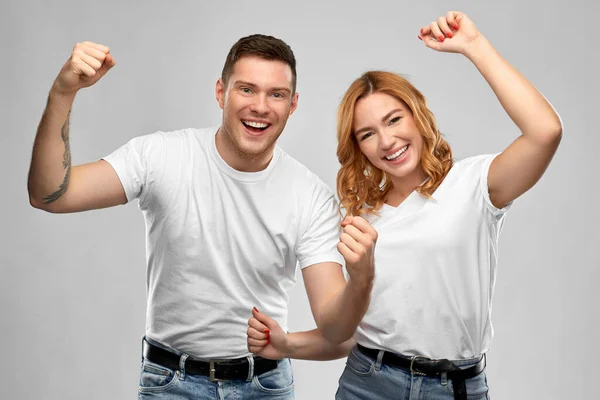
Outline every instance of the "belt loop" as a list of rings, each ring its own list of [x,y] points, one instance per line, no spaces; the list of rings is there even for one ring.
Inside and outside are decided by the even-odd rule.
[[[440,375],[441,380],[441,384],[442,386],[446,386],[448,382],[447,373],[448,372],[441,372]]]
[[[375,365],[375,370],[378,371],[380,370],[382,364],[382,360],[385,352],[384,350],[380,350],[378,353]]]
[[[183,353],[180,358],[179,364],[179,368],[180,374],[179,379],[182,380],[185,378],[185,363],[187,359],[190,356],[187,354]]]
[[[255,360],[253,356],[252,355],[248,355],[250,356],[247,356],[248,362],[248,371],[247,382],[251,382],[254,376],[254,364]]]

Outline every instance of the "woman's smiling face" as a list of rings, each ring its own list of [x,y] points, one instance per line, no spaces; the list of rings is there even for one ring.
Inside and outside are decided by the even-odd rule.
[[[422,176],[422,170],[420,162],[424,144],[424,140],[415,123],[412,112],[405,103],[386,93],[376,92],[361,98],[356,102],[353,121],[353,131],[360,149],[374,166],[388,173],[394,178],[398,179],[409,178],[417,174]]]

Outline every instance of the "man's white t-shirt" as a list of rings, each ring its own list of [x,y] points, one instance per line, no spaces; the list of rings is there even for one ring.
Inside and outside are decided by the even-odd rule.
[[[508,206],[498,210],[490,201],[487,182],[488,170],[495,155],[485,155],[465,159],[456,163],[430,199],[415,191],[396,208],[385,204],[377,217],[372,215],[368,218],[379,234],[375,250],[375,279],[370,306],[355,335],[357,342],[364,346],[403,354],[456,360],[474,357],[488,351],[492,339],[491,310],[498,255],[498,240]]]
[[[105,158],[114,168],[124,188],[128,201],[137,197],[146,222],[147,282],[146,336],[170,347],[199,358],[237,358],[249,354],[246,341],[247,322],[254,306],[277,320],[283,329],[287,329],[288,290],[295,284],[296,265],[303,268],[322,262],[335,262],[341,264],[343,260],[336,247],[339,240],[339,216],[336,199],[330,188],[304,166],[277,147],[267,169],[258,172],[247,173],[234,170],[218,154],[215,143],[216,128],[202,130],[188,129],[168,133],[160,132],[135,138]]]

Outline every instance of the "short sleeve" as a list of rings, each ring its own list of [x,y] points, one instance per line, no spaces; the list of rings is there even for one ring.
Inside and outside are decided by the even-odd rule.
[[[128,202],[136,198],[139,199],[141,209],[144,209],[151,200],[152,196],[152,191],[159,182],[162,175],[164,160],[164,139],[161,131],[151,134],[137,137],[132,139],[124,145],[105,157],[103,159],[111,165],[117,174],[124,189]]]
[[[337,249],[337,245],[339,241],[340,217],[338,210],[338,204],[332,192],[321,188],[316,190],[311,203],[312,209],[307,214],[309,219],[306,230],[302,236],[296,250],[300,268],[304,268],[318,263],[327,262],[335,262],[343,266],[344,262],[343,258]]]
[[[513,203],[514,202],[508,203],[505,207],[501,208],[496,208],[491,201],[489,194],[488,180],[489,170],[492,162],[500,153],[495,154],[487,155],[481,157],[480,163],[479,174],[479,183],[480,193],[483,199],[486,209],[491,213],[494,218],[498,219],[504,215],[509,210]]]

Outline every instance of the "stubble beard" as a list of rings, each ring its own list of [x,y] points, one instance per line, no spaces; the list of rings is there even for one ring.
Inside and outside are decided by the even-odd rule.
[[[282,129],[274,135],[270,135],[261,139],[259,143],[253,143],[244,140],[245,132],[236,132],[234,127],[233,129],[230,124],[224,122],[223,124],[224,136],[227,143],[227,147],[243,160],[248,161],[258,160],[264,157],[270,159],[276,142],[283,130]],[[245,146],[245,142],[251,144]],[[238,129],[242,130],[243,126]]]

